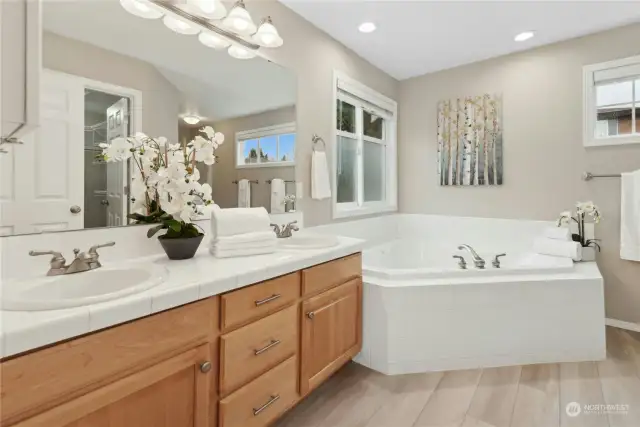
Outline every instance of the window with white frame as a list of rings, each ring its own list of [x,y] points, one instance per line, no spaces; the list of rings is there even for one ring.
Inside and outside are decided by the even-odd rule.
[[[396,122],[397,106],[396,102],[351,79],[336,72],[335,79],[335,136],[333,213],[336,218],[397,210],[396,163]]]
[[[236,167],[241,168],[294,166],[295,162],[295,150],[296,140],[295,123],[284,124],[249,130],[236,133]]]
[[[584,67],[584,145],[589,146],[603,146],[633,143],[640,143],[640,56],[591,65]]]

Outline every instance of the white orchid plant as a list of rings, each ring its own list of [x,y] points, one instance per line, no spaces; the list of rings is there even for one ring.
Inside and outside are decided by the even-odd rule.
[[[576,203],[576,210],[575,215],[570,211],[563,211],[557,221],[557,226],[569,225],[571,221],[576,221],[578,228],[578,233],[572,234],[573,240],[580,243],[584,247],[595,247],[600,251],[601,249],[598,243],[599,239],[587,239],[585,235],[585,218],[591,218],[595,224],[600,222],[602,218],[598,207],[591,201],[587,202],[580,202]]]
[[[99,144],[103,152],[99,155],[105,162],[124,162],[131,159],[135,165],[135,172],[132,178],[131,189],[133,213],[128,216],[140,223],[161,223],[156,227],[151,228],[147,234],[150,238],[163,228],[167,230],[163,238],[197,237],[202,233],[191,221],[205,214],[205,207],[213,204],[211,185],[199,183],[200,174],[196,166],[197,161],[212,166],[216,161],[215,151],[224,141],[224,134],[214,131],[213,127],[207,126],[200,129],[200,134],[187,144],[173,144],[163,137],[152,138],[142,133],[138,133],[132,137],[114,139],[108,144]]]

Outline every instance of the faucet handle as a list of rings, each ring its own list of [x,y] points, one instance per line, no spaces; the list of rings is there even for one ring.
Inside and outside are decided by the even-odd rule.
[[[500,254],[496,255],[492,263],[493,267],[496,268],[500,268],[500,257],[504,257],[508,254],[505,253]]]
[[[97,245],[91,246],[88,252],[91,255],[97,255],[97,249],[106,247],[110,247],[115,246],[115,242],[111,241],[103,244],[99,244]]]
[[[66,261],[64,257],[61,252],[51,250],[47,251],[39,251],[31,250],[28,255],[33,256],[52,255],[50,262],[50,266],[51,270],[58,269],[62,269],[65,267]]]
[[[461,269],[466,269],[466,262],[463,256],[457,255],[453,255],[454,260],[455,259],[459,259],[458,264]]]
[[[271,222],[270,227],[272,227],[275,233],[278,234],[280,233],[280,226],[277,224],[272,223]]]

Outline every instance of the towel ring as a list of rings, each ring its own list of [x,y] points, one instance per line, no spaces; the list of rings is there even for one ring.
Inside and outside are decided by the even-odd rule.
[[[312,137],[313,147],[313,151],[317,151],[318,143],[321,142],[324,149],[323,151],[326,151],[326,144],[324,140],[319,136],[316,134],[315,133]]]

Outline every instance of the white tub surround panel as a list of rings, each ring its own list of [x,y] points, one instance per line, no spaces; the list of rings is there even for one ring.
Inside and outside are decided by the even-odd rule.
[[[549,257],[532,253],[533,241],[553,222],[403,214],[315,227],[313,231],[367,239],[367,248],[363,253],[364,304],[363,309],[363,349],[355,361],[386,374],[398,374],[498,366],[595,360],[604,359],[606,354],[605,335],[604,284],[596,263],[574,263],[567,259]],[[470,244],[486,261],[486,270],[475,269],[470,254],[456,249],[459,244]],[[507,252],[500,269],[494,269],[490,263],[496,254]],[[460,270],[453,254],[464,255],[468,270]]]
[[[104,266],[116,264],[124,268],[139,263],[154,263],[167,268],[169,275],[165,282],[150,290],[136,295],[98,304],[70,309],[34,312],[22,312],[0,311],[0,358],[13,355],[155,313],[289,273],[353,254],[361,251],[365,244],[362,240],[350,238],[339,238],[339,244],[331,248],[312,250],[280,250],[272,254],[240,258],[218,259],[209,254],[207,246],[203,244],[193,259],[182,261],[170,261],[163,255],[140,258],[126,262],[103,261]],[[48,265],[45,259],[40,259],[43,276]]]

